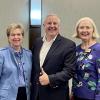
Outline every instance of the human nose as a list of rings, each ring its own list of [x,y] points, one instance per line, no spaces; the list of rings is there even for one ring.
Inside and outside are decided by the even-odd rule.
[[[55,26],[54,23],[51,23],[51,27],[54,27]]]
[[[85,32],[87,31],[87,28],[83,28],[82,31]]]
[[[14,34],[14,38],[17,38],[19,36],[15,35]]]
[[[15,33],[14,38],[18,38],[20,36],[16,34]]]

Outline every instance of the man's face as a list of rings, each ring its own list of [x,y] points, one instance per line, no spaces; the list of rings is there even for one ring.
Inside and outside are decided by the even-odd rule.
[[[48,16],[45,21],[44,24],[44,28],[47,36],[49,36],[53,37],[57,35],[58,33],[59,35],[59,27],[60,21],[58,17],[56,16]]]

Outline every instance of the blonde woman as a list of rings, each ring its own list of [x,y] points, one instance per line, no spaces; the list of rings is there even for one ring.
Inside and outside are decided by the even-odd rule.
[[[76,73],[73,80],[73,89],[72,87],[73,92],[74,100],[100,100],[100,44],[96,42],[98,41],[96,40],[99,36],[99,34],[98,34],[96,26],[94,22],[91,18],[87,17],[83,17],[85,18],[81,18],[77,23],[75,28],[75,32],[74,37],[82,40],[82,44],[81,42],[79,46],[78,44],[76,51],[78,52],[76,52],[77,60],[77,64]]]
[[[24,31],[23,26],[19,24],[14,23],[10,25],[9,25],[7,29],[7,36],[9,44],[10,45],[4,48],[0,49],[0,100],[29,100],[30,92],[29,87],[30,89],[30,81],[31,67],[32,63],[31,65],[31,59],[32,55],[30,51],[22,47],[22,43],[24,36]]]

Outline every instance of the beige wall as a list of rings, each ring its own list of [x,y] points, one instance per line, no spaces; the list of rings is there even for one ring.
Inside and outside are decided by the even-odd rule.
[[[0,48],[5,46],[9,43],[7,43],[6,33],[6,29],[8,25],[14,22],[20,23],[19,22],[23,24],[25,28],[25,36],[23,44],[24,47],[28,48],[28,30],[29,30],[28,28],[29,24],[28,26],[29,20],[29,0],[0,0]]]
[[[42,20],[44,20],[44,17],[48,14],[52,13],[56,13],[61,19],[61,34],[65,35],[64,36],[69,38],[73,40],[77,43],[80,41],[74,39],[71,37],[74,31],[74,27],[77,20],[82,17],[87,16],[88,16],[94,19],[95,22],[100,33],[100,20],[99,22],[100,16],[99,12],[100,6],[100,0],[42,0]],[[29,0],[0,0],[0,47],[5,47],[3,46],[7,45],[6,30],[7,26],[11,23],[15,22],[19,22],[23,24],[25,28],[25,35],[24,44],[23,42],[24,47],[28,48],[28,42],[29,44],[28,37],[29,31],[28,27],[29,19]]]
[[[74,27],[77,20],[82,17],[87,16],[88,16],[94,19],[95,22],[100,33],[100,20],[99,22],[100,18],[99,10],[100,8],[100,0],[42,0],[42,16],[44,20],[44,17],[48,14],[52,13],[56,13],[61,19],[62,24],[61,25],[61,34],[62,34],[67,37],[73,40],[77,43],[80,41],[77,41],[71,37],[74,31]]]

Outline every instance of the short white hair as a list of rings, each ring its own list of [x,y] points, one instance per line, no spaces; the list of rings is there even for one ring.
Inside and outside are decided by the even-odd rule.
[[[57,17],[59,25],[61,21],[57,14],[49,14],[49,16],[48,14],[44,20],[43,24],[44,24],[48,17],[52,16]]]

